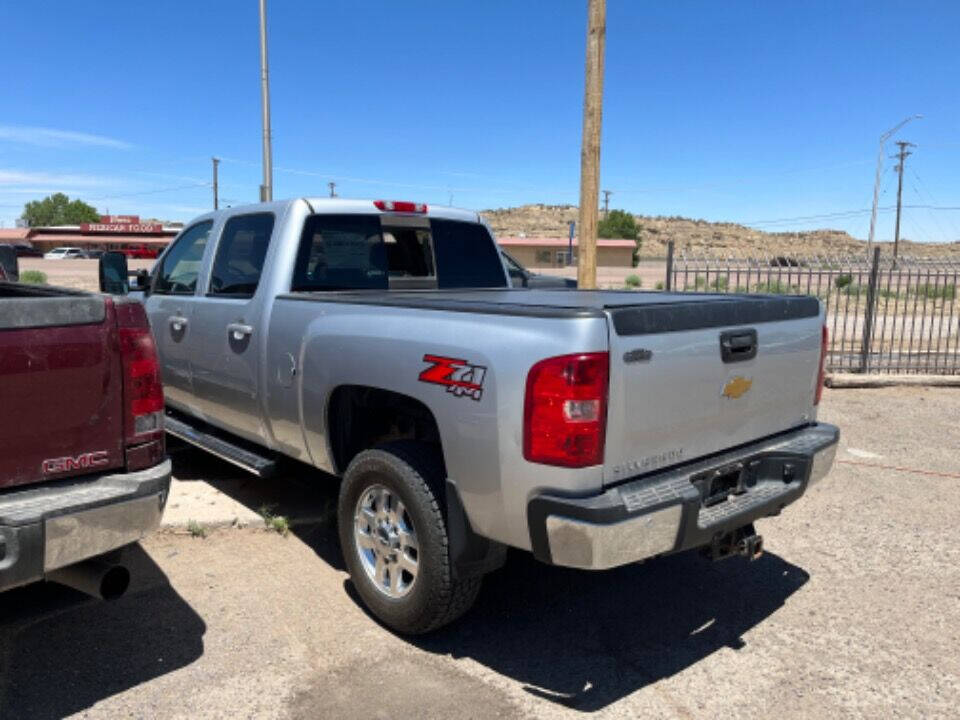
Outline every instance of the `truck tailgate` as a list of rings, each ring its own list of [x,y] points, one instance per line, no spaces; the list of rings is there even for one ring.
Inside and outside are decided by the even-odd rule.
[[[113,307],[100,297],[68,295],[59,298],[48,292],[43,296],[0,299],[0,489],[123,466],[122,368],[117,343]]]
[[[806,297],[737,296],[700,296],[676,302],[607,307],[610,320],[610,385],[604,471],[605,483],[612,483],[724,450],[808,423],[815,418],[814,395],[819,366],[823,321],[819,301]]]

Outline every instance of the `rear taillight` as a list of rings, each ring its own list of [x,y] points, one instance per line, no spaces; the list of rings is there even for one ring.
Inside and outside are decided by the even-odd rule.
[[[428,209],[427,205],[423,203],[417,203],[406,201],[375,200],[373,205],[382,211],[395,212],[415,213],[422,214],[427,213]]]
[[[821,348],[817,381],[815,392],[814,405],[818,405],[821,399],[822,394],[825,381],[825,360],[828,348],[828,330],[826,325],[822,326],[821,341]]]
[[[609,354],[604,352],[560,356],[542,360],[532,367],[527,377],[524,417],[524,456],[528,461],[566,467],[583,467],[602,463],[604,450],[609,368]]]
[[[136,445],[160,440],[160,456],[163,456],[163,422],[164,400],[159,362],[155,344],[144,308],[140,303],[129,302],[116,305],[118,333],[124,381],[124,416],[125,438],[127,445]]]

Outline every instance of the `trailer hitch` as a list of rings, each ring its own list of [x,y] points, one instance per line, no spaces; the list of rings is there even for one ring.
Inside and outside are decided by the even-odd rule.
[[[735,555],[743,555],[752,561],[757,559],[763,554],[763,537],[755,533],[755,529],[752,523],[731,532],[715,536],[709,546],[704,549],[704,553],[713,561],[723,560]]]

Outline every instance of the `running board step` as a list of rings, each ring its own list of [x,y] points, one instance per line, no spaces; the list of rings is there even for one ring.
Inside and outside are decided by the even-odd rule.
[[[168,415],[164,418],[166,432],[173,436],[202,449],[261,478],[271,477],[276,471],[276,461],[255,453],[203,430],[199,430],[179,419]]]

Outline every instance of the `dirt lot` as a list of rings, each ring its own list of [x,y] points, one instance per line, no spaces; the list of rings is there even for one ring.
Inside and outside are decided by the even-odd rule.
[[[170,532],[154,536],[129,554],[135,582],[128,596],[106,605],[53,585],[37,585],[0,596],[0,718],[52,718],[76,713],[86,717],[363,717],[654,717],[658,718],[955,717],[960,699],[960,459],[960,391],[945,389],[827,390],[821,417],[841,425],[844,437],[833,475],[780,517],[760,522],[769,552],[753,563],[738,559],[712,565],[692,552],[595,575],[545,567],[518,552],[504,569],[488,578],[476,608],[460,622],[428,638],[404,639],[385,631],[361,610],[342,567],[328,510],[336,488],[323,477],[297,471],[268,484],[245,478],[228,466],[190,449],[174,449],[176,475],[186,481],[207,477],[252,508],[296,492],[296,517],[306,518],[287,538],[265,531],[222,529],[203,539]]]
[[[44,273],[47,277],[47,283],[51,285],[93,291],[98,291],[98,261],[93,259],[48,260],[41,258],[21,258],[19,262],[21,272],[28,270],[36,270]],[[128,265],[131,270],[148,269],[153,266],[154,260],[129,259]]]

